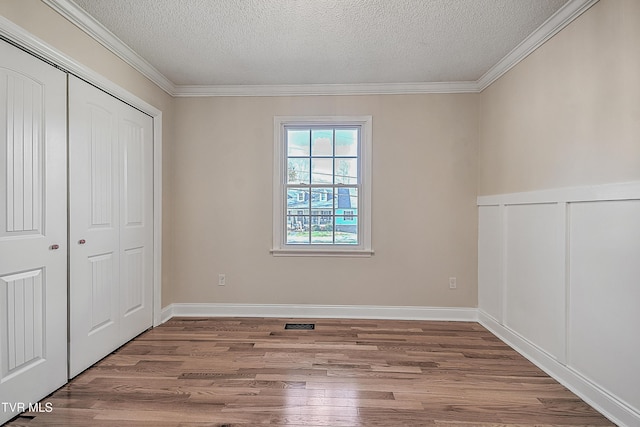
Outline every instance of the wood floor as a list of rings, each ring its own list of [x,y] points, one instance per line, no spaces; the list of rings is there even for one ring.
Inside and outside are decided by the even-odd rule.
[[[89,369],[42,402],[51,405],[52,413],[24,413],[8,426],[254,426],[448,426],[604,426],[613,424],[577,397],[500,341],[477,323],[444,322],[348,320],[303,320],[317,325],[312,331],[284,330],[287,319],[239,318],[174,318],[158,328],[148,331]]]

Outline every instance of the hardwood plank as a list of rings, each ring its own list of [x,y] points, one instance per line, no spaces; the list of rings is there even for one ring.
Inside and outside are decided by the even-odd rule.
[[[461,426],[610,426],[614,424],[476,323],[372,320],[305,319],[305,323],[316,323],[316,329],[310,331],[284,330],[284,324],[296,319],[239,318],[175,318],[145,333],[99,362],[43,401],[53,404],[52,413],[26,413],[6,425],[13,427],[64,426],[172,426],[183,427],[263,425],[278,426],[438,426],[442,427]]]

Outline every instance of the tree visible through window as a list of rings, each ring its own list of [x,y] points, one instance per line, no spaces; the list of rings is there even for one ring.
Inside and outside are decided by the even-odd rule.
[[[316,254],[331,253],[366,256],[371,255],[370,186],[371,116],[353,117],[274,117],[275,134],[274,221],[274,254]]]
[[[360,127],[343,127],[285,126],[285,139],[287,172],[286,195],[286,244],[334,244],[359,245],[358,208]]]

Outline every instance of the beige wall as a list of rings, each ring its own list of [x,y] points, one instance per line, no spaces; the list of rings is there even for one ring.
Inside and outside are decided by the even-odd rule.
[[[177,146],[174,153],[173,217],[174,283],[163,296],[164,303],[195,302],[326,304],[364,304],[398,306],[428,306],[475,307],[477,302],[477,214],[476,203],[478,94],[450,95],[195,98],[175,100]],[[269,252],[272,242],[272,186],[273,118],[277,115],[373,115],[373,244],[376,254],[366,259],[342,258],[273,257]],[[448,290],[448,276],[458,277],[458,290]],[[217,287],[217,273],[226,273],[227,287]]]
[[[163,288],[165,292],[171,283],[170,268],[171,251],[170,240],[165,237],[171,236],[171,221],[169,207],[171,203],[171,162],[173,146],[173,98],[149,80],[39,0],[0,0],[0,14],[76,61],[100,74],[157,108],[163,112],[163,234],[165,238],[163,249]]]
[[[216,98],[174,99],[48,7],[38,0],[0,0],[0,13],[80,63],[92,69],[163,111],[163,306],[173,302],[356,304],[427,306],[475,306],[477,300],[476,197],[478,95],[419,95],[411,96]],[[328,115],[332,114],[373,115],[374,172],[373,207],[373,243],[377,255],[367,259],[323,258],[274,258],[268,253],[271,245],[273,115]],[[227,287],[214,286],[218,272],[227,274]],[[458,290],[448,290],[448,276],[458,277]]]
[[[481,94],[479,148],[479,194],[484,195],[552,188],[640,180],[640,0],[602,0],[492,85]]]
[[[567,186],[640,180],[640,49],[640,2],[633,0],[602,0],[481,94],[442,95],[221,98],[173,98],[38,0],[0,0],[0,13],[79,62],[101,74],[163,111],[163,218],[163,306],[175,302],[358,304],[428,306],[476,306],[477,297],[477,220],[475,196]],[[321,258],[275,258],[270,255],[271,233],[273,115],[373,115],[373,242],[376,255],[367,259]],[[215,286],[217,272],[227,274],[227,287]],[[459,290],[449,291],[447,277],[458,276]]]

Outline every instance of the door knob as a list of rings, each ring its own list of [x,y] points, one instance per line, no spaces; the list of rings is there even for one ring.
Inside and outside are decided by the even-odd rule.
[[[50,250],[55,250],[59,249],[59,245],[58,244],[54,244],[50,246]]]
[[[82,239],[78,241],[78,244],[83,245],[87,242],[86,241],[85,239]]]

